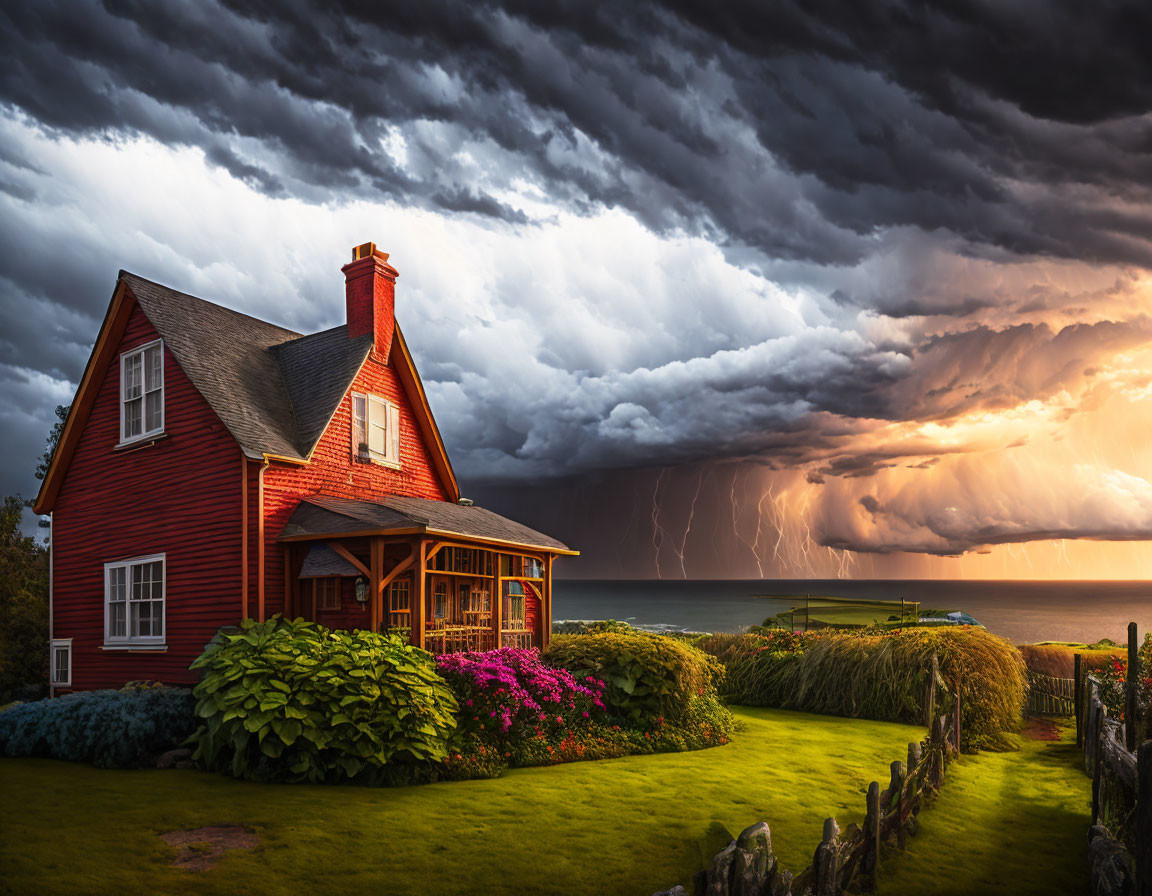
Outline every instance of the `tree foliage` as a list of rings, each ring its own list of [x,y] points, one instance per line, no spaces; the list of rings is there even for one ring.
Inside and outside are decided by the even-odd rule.
[[[46,549],[20,530],[24,503],[20,496],[7,496],[0,511],[0,618],[4,623],[0,628],[0,704],[15,698],[37,698],[47,686],[48,650],[48,566]]]

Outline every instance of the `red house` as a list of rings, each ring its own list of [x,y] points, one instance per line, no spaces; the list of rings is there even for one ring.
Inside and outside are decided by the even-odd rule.
[[[560,542],[464,500],[409,351],[394,315],[395,270],[371,242],[357,247],[345,268],[347,324],[306,337],[122,271],[34,510],[52,516],[51,589],[52,682],[54,691],[118,686],[131,679],[194,683],[189,666],[220,627],[281,613],[337,628],[403,632],[414,644],[436,652],[547,644],[551,627],[551,573],[556,556],[577,554]]]

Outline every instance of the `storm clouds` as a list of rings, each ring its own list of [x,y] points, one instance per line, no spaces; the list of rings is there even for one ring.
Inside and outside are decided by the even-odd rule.
[[[490,4],[108,3],[24,3],[0,10],[0,423],[5,433],[4,492],[33,492],[31,473],[57,404],[69,401],[120,267],[304,332],[342,322],[342,265],[352,244],[374,239],[401,270],[396,306],[465,490],[590,546],[605,532],[651,546],[660,574],[803,574],[782,552],[792,544],[814,572],[843,571],[846,554],[942,557],[1037,541],[1136,541],[1152,537],[1152,461],[1139,434],[1152,423],[1152,285],[1152,8],[1143,3],[926,4],[835,2],[717,8],[715,4]],[[653,572],[589,549],[583,574]]]

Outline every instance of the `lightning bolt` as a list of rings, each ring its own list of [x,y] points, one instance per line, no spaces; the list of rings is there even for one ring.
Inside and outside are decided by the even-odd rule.
[[[682,578],[686,579],[685,559],[686,544],[691,528],[692,523],[694,516],[696,504],[700,494],[703,476],[702,469],[698,474],[695,492],[690,506],[690,510],[683,536],[678,551],[673,544],[673,551],[676,555],[680,563],[682,575]]]
[[[748,547],[752,554],[757,566],[759,578],[763,579],[764,575],[760,558],[755,549],[752,542],[748,541],[739,533],[737,523],[738,508],[736,496],[736,487],[737,475],[739,471],[739,467],[734,467],[731,486],[730,497],[732,512],[732,523],[734,535],[740,542]],[[758,531],[759,529],[759,517],[758,519]]]

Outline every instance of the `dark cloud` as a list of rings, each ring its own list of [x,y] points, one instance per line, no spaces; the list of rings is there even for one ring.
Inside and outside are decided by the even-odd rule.
[[[947,231],[969,243],[1022,255],[1037,254],[1150,264],[1152,156],[1152,74],[1144,46],[1152,14],[1139,3],[1013,5],[957,4],[943,10],[920,4],[825,2],[716,10],[712,4],[631,4],[626,11],[559,5],[436,2],[407,5],[148,3],[115,0],[106,4],[24,3],[4,12],[0,98],[46,126],[76,133],[148,134],[165,143],[202,147],[210,160],[271,195],[364,194],[522,223],[525,214],[504,196],[519,177],[575,211],[595,205],[624,206],[657,230],[681,228],[777,256],[846,264],[866,256],[872,236],[892,226]],[[386,149],[395,133],[406,139],[406,160]],[[958,313],[980,307],[974,297]]]
[[[1152,261],[1152,8],[1136,2],[931,5],[881,0],[730,6],[690,2],[607,5],[443,0],[414,4],[43,0],[0,10],[0,124],[14,139],[0,142],[0,413],[26,466],[83,367],[118,267],[130,267],[195,293],[306,331],[339,322],[339,277],[308,263],[202,238],[209,231],[266,244],[266,217],[243,218],[253,197],[278,201],[287,233],[300,210],[375,208],[377,222],[421,211],[470,226],[488,248],[509,232],[521,244],[487,260],[461,238],[434,234],[409,257],[430,272],[419,290],[425,306],[400,312],[460,471],[495,495],[511,481],[556,480],[556,493],[580,496],[587,482],[629,483],[627,469],[685,464],[687,478],[665,500],[684,503],[703,482],[737,499],[743,480],[696,468],[703,457],[738,461],[799,482],[837,507],[821,524],[823,545],[881,554],[911,549],[941,554],[1038,537],[1139,537],[1148,527],[1141,512],[1109,529],[1106,510],[1031,513],[1023,500],[994,525],[964,493],[949,514],[866,489],[899,475],[936,483],[970,447],[919,437],[884,445],[883,431],[1052,402],[1051,418],[1070,417],[1111,389],[1111,360],[1152,340],[1138,292]],[[192,171],[201,159],[239,184],[207,208],[171,187],[141,198],[126,181],[102,192],[100,162],[60,173],[32,146],[134,147],[138,137]],[[732,525],[735,555],[747,559],[746,528],[769,512],[762,495],[750,503],[712,506],[708,526]],[[475,290],[435,273],[440,265],[484,280]],[[578,245],[550,245],[550,227],[563,227]],[[1013,431],[994,447],[1028,446],[1028,437]],[[595,222],[607,235],[579,233],[574,220]],[[863,511],[872,528],[843,529]],[[311,250],[311,235],[292,234],[293,245]]]

